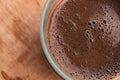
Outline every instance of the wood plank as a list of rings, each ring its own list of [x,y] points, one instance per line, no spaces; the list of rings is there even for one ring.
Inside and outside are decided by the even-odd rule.
[[[45,2],[45,0],[0,0],[0,80],[61,80],[55,72],[51,69],[47,63],[45,58],[43,55],[43,51],[41,47],[39,35],[40,15],[42,8]]]

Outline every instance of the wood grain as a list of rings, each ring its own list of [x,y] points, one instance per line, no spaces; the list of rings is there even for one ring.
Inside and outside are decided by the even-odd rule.
[[[42,8],[45,2],[45,0],[0,0],[0,80],[61,80],[61,79],[49,66],[46,61],[45,57],[43,56],[43,52],[41,47],[39,35],[40,16],[40,15]]]

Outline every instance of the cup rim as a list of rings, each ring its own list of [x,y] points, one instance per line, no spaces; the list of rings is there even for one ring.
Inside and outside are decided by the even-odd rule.
[[[57,73],[58,74],[64,79],[67,80],[74,80],[71,78],[60,69],[57,65],[56,63],[55,65],[55,63],[51,56],[48,48],[45,40],[45,38],[44,34],[45,36],[44,31],[44,27],[45,15],[49,4],[51,0],[46,0],[45,4],[42,11],[40,21],[40,37],[41,43],[44,53],[44,54],[46,57],[48,61],[52,67]]]

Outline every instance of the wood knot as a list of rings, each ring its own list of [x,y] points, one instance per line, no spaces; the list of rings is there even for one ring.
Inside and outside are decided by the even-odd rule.
[[[15,78],[9,76],[6,72],[2,71],[1,70],[1,74],[5,80],[23,80],[23,79],[19,77],[15,77]]]

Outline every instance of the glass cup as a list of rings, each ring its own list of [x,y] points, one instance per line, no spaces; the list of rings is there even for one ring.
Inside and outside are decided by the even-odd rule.
[[[43,9],[41,16],[40,25],[40,35],[42,47],[44,51],[44,53],[48,61],[52,67],[63,79],[68,80],[73,80],[71,77],[64,73],[65,72],[61,70],[59,66],[55,63],[50,54],[50,52],[48,48],[48,46],[46,40],[46,26],[50,24],[48,24],[48,19],[50,19],[50,17],[49,17],[51,12],[55,9],[54,7],[58,5],[59,5],[59,3],[63,0],[46,0],[46,2]]]
[[[46,0],[46,2],[43,9],[41,16],[40,27],[40,35],[42,47],[44,51],[44,53],[48,61],[52,67],[63,79],[68,80],[74,80],[69,76],[57,65],[53,59],[50,54],[50,52],[48,48],[46,37],[46,26],[50,25],[48,23],[49,18],[50,20],[50,16],[53,10],[54,12],[55,8],[54,7],[58,5],[59,5],[60,2],[64,0]],[[115,80],[120,80],[120,77],[119,76],[114,79]]]

